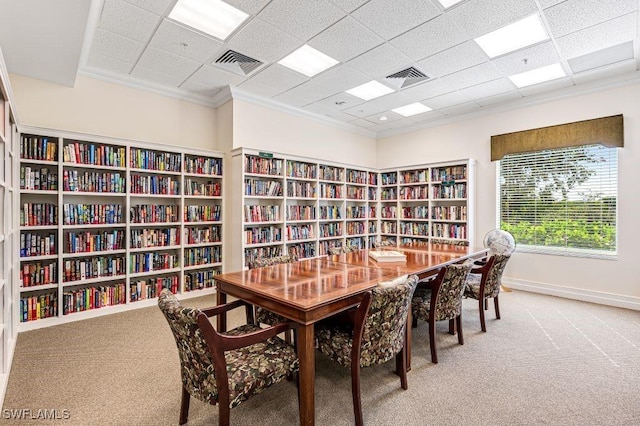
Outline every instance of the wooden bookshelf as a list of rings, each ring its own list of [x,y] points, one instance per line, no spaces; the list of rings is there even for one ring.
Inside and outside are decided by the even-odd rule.
[[[20,230],[19,253],[20,277],[16,285],[19,295],[17,320],[21,331],[152,305],[162,288],[169,288],[181,298],[212,293],[215,289],[215,275],[222,271],[222,211],[223,155],[217,152],[201,151],[52,130],[24,127],[20,136]]]

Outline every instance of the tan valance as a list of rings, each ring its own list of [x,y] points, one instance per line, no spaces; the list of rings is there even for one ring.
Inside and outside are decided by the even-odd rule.
[[[610,147],[624,147],[623,115],[612,116],[594,119],[546,127],[498,135],[491,137],[491,161],[499,160],[506,155],[516,153],[541,151],[542,150],[594,144],[600,144]]]

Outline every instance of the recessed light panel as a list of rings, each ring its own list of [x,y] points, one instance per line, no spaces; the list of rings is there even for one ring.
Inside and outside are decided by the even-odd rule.
[[[496,57],[525,47],[549,39],[539,16],[536,14],[474,39],[490,58]]]
[[[560,78],[567,76],[561,65],[558,63],[510,76],[509,79],[519,88],[528,86],[548,81]]]
[[[222,40],[224,40],[237,28],[246,20],[249,15],[222,1],[218,0],[178,0],[168,17],[179,22]]]
[[[593,52],[580,56],[568,59],[568,63],[571,69],[575,73],[577,73],[623,61],[634,57],[633,46],[633,41],[629,41],[624,43]]]
[[[444,8],[446,9],[459,3],[464,0],[437,0],[443,7]]]
[[[399,108],[392,109],[392,111],[401,115],[407,117],[415,115],[433,110],[421,103],[417,102],[417,103],[410,104]]]
[[[351,89],[347,90],[346,93],[357,97],[364,100],[370,100],[390,93],[394,92],[394,90],[374,80]]]
[[[339,61],[305,44],[301,47],[289,55],[278,62],[279,64],[310,77],[311,77],[339,63]]]

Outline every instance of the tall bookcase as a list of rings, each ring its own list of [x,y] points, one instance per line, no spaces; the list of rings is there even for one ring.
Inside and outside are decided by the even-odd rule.
[[[21,331],[153,304],[161,288],[169,288],[182,298],[214,292],[214,275],[222,271],[222,211],[223,157],[221,153],[195,150],[36,128],[20,128],[20,164],[19,309],[16,316]]]
[[[378,171],[344,164],[325,162],[307,158],[240,148],[232,151],[232,192],[242,196],[232,197],[231,211],[243,213],[231,215],[230,219],[234,237],[241,234],[242,238],[230,238],[231,251],[234,255],[227,265],[231,270],[245,268],[251,259],[289,254],[304,258],[326,255],[332,247],[340,247],[347,244],[365,248],[376,238],[377,224]]]

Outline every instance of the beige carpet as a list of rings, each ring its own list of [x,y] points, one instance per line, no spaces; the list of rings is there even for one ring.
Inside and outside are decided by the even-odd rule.
[[[501,294],[502,321],[495,321],[492,306],[488,314],[487,333],[480,332],[476,301],[464,301],[465,346],[458,346],[456,337],[446,334],[447,323],[438,324],[439,365],[430,363],[427,326],[423,322],[414,332],[413,369],[409,374],[409,390],[402,391],[398,377],[393,374],[394,363],[363,369],[362,382],[365,423],[371,425],[636,425],[640,424],[640,313],[528,293],[515,291]],[[5,410],[0,423],[11,424],[126,425],[177,425],[180,396],[179,363],[174,341],[167,324],[157,308],[152,307],[20,334],[3,409],[47,409],[68,410],[71,419],[54,421],[32,420],[5,420]],[[318,355],[316,371],[316,416],[318,425],[353,425],[349,372]],[[238,425],[295,425],[299,421],[295,383],[284,381],[231,411],[231,422]],[[189,425],[217,424],[217,408],[192,400]],[[207,306],[214,303],[213,296],[188,301],[193,306]]]

